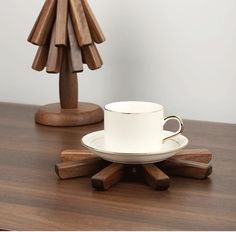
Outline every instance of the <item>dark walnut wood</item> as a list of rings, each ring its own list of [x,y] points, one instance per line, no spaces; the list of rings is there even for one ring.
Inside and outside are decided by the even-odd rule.
[[[103,121],[103,115],[104,115],[103,111],[101,107],[95,104],[89,103],[79,102],[78,104],[78,108],[74,109],[62,109],[60,104],[58,103],[46,105],[39,108],[35,115],[35,120],[38,124],[58,127],[75,126],[80,126],[92,124],[97,123]]]
[[[160,169],[168,175],[186,177],[200,179],[206,179],[212,172],[212,165],[198,162],[188,160],[171,159],[160,163],[155,164],[160,168]]]
[[[77,41],[75,36],[73,27],[70,15],[68,18],[68,38],[69,48],[70,59],[72,66],[72,72],[83,72],[83,68],[82,53],[81,48],[78,46]]]
[[[93,70],[100,68],[103,63],[100,55],[94,43],[101,43],[106,40],[97,21],[90,7],[86,1],[78,0],[46,0],[28,38],[28,41],[39,46],[32,67],[34,70],[41,71],[46,67],[46,72],[54,74],[59,73],[60,79],[59,83],[60,89],[60,101],[61,109],[58,109],[58,104],[51,104],[40,108],[35,116],[36,122],[43,125],[52,126],[76,126],[92,124],[103,120],[103,111],[99,106],[92,104],[78,104],[78,81],[76,73],[83,71],[83,61],[87,63],[88,67]],[[82,47],[85,46],[83,55]]]
[[[74,29],[78,44],[82,47],[89,44],[92,44],[92,40],[89,27],[87,21],[84,11],[83,6],[81,0],[69,0],[70,15],[71,15],[74,27]]]
[[[80,151],[76,150],[65,150],[61,152],[60,160],[61,162],[74,161],[88,160],[92,159],[96,158],[94,159],[99,159],[99,158],[88,150],[84,150]]]
[[[63,181],[59,180],[54,170],[54,164],[60,162],[60,153],[67,149],[84,149],[79,142],[82,136],[90,132],[102,129],[103,123],[80,127],[53,127],[41,126],[34,123],[34,115],[38,107],[13,104],[0,103],[0,110],[0,229],[17,230],[236,230],[235,220],[236,216],[236,174],[235,170],[236,162],[236,125],[228,124],[191,121],[185,120],[185,135],[189,138],[190,142],[189,148],[206,148],[213,152],[214,156],[212,162],[214,171],[208,180],[191,179],[176,177],[170,179],[170,189],[162,192],[154,191],[142,181],[124,181],[105,192],[95,191],[91,186],[91,182],[89,177],[74,179]],[[172,124],[167,126],[172,128]]]
[[[56,174],[57,174],[59,178],[64,179],[68,179],[72,178],[85,176],[89,176],[93,175],[102,169],[106,163],[107,162],[98,157],[92,154],[85,151],[78,154],[78,152],[74,150],[66,150],[61,153],[61,162],[56,164],[55,167]]]
[[[62,65],[63,55],[64,48],[62,47],[57,47],[55,43],[56,33],[56,23],[53,28],[51,38],[49,51],[46,70],[49,73],[59,73],[61,70]]]
[[[166,173],[170,175],[190,178],[205,179],[212,173],[212,167],[209,163],[212,157],[212,155],[208,149],[184,149],[171,158],[162,162],[154,164],[138,165],[125,165],[124,177],[130,179],[130,176],[135,176],[140,179],[144,176],[147,183],[155,190],[160,190],[160,191],[168,189],[170,184],[170,180]],[[60,163],[56,165],[56,174],[62,179],[66,179],[83,176],[85,166],[92,170],[91,163],[93,163],[95,159],[101,160],[100,158],[95,156],[91,151],[77,150],[66,150],[61,152],[61,161],[66,163]],[[113,164],[103,170],[99,170],[99,174],[94,176],[92,179],[92,186],[98,190],[107,190],[119,181],[120,181],[123,176],[123,172],[124,166]],[[83,165],[80,164],[82,160]],[[71,162],[65,162],[67,161],[73,161]],[[119,170],[120,167],[123,170]]]
[[[62,66],[60,74],[59,83],[60,100],[60,104],[62,109],[77,109],[78,107],[78,80],[77,75],[76,73],[72,73],[72,68],[68,53],[64,48],[64,54]]]
[[[69,179],[77,177],[89,176],[94,174],[98,172],[102,167],[102,165],[104,162],[100,159],[90,159],[92,160],[72,161],[64,162],[56,164],[55,167],[56,174],[57,174],[59,178],[64,179]]]
[[[145,178],[148,184],[154,189],[160,190],[164,190],[168,189],[170,184],[169,185],[170,181],[169,177],[156,166],[153,164],[145,164],[147,165],[142,165],[143,170]]]
[[[55,21],[56,13],[57,0],[46,0],[42,9],[36,21],[30,34],[28,38],[28,41],[36,45],[43,46],[46,42],[47,41],[54,22]]]
[[[55,42],[56,46],[66,46],[67,44],[67,30],[68,12],[68,0],[57,0],[57,8],[56,25],[56,33]]]
[[[170,159],[174,159],[189,160],[194,161],[202,163],[209,163],[212,159],[212,153],[207,149],[184,149],[172,158]]]
[[[38,49],[32,65],[32,69],[36,70],[37,71],[41,71],[46,67],[49,51],[49,47],[50,43],[48,42],[44,45],[39,47]]]
[[[124,171],[125,165],[121,164],[113,163],[111,164],[102,170],[92,177],[92,186],[97,190],[106,190],[117,183],[121,180],[124,174]]]
[[[93,70],[98,69],[102,67],[103,63],[102,59],[97,49],[95,44],[90,44],[92,45],[89,45],[82,47],[82,51],[85,62],[88,65],[89,69]]]
[[[97,43],[103,43],[105,41],[105,37],[96,18],[95,17],[90,6],[89,5],[87,0],[82,0],[83,7],[86,17],[86,18],[88,22],[93,40],[94,41]]]

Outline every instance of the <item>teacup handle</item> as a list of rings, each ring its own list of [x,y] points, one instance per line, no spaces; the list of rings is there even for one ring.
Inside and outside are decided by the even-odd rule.
[[[164,125],[170,120],[177,120],[179,124],[179,128],[178,131],[173,134],[173,135],[165,137],[163,140],[163,142],[168,139],[172,138],[182,133],[184,129],[184,124],[182,120],[183,119],[178,118],[180,117],[174,116],[169,116],[165,118],[164,121]]]

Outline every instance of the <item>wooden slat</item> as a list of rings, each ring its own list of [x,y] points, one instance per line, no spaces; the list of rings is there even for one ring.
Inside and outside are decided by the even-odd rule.
[[[32,43],[41,46],[45,44],[47,40],[55,20],[56,14],[56,5],[57,1],[55,0],[46,0],[39,17],[36,22],[30,34],[28,40]]]
[[[95,45],[96,44],[92,44],[90,45],[89,45],[82,47],[82,52],[84,57],[84,61],[85,61],[89,68],[89,69],[93,70],[101,68],[103,64],[101,57]]]
[[[61,69],[62,62],[63,56],[63,47],[59,47],[55,46],[55,41],[56,25],[54,25],[51,38],[49,53],[47,63],[47,67],[46,71],[49,73],[59,73]]]
[[[60,92],[60,100],[61,108],[64,109],[74,109],[78,108],[78,80],[77,75],[76,73],[72,73],[71,63],[69,58],[68,51],[67,52],[65,48],[63,59],[62,66],[60,74],[59,86]]]
[[[81,48],[82,56],[82,60],[83,64],[86,64],[85,56],[83,50]]]
[[[35,32],[36,28],[37,27],[41,16],[43,12],[44,7],[43,7],[40,12],[40,13],[37,18],[33,26],[33,28],[32,28],[27,40],[27,41],[32,43],[32,38]]]
[[[100,159],[90,159],[92,160],[76,161],[70,161],[56,164],[55,167],[55,171],[58,176],[62,179],[67,179],[92,175],[99,171],[102,167],[103,161]]]
[[[92,40],[86,17],[84,12],[81,0],[69,0],[71,18],[72,18],[74,28],[77,40],[80,46],[81,47],[90,44],[92,44]]]
[[[105,37],[96,18],[95,17],[90,6],[89,5],[87,0],[82,0],[84,12],[85,12],[86,18],[87,19],[91,34],[93,41],[95,41],[97,43],[103,43],[105,41]]]
[[[212,159],[212,153],[207,149],[184,149],[173,157],[172,159],[188,160],[193,161],[204,163],[209,163]]]
[[[142,165],[146,182],[154,189],[159,190],[165,190],[169,188],[169,186],[170,180],[168,176],[164,173],[157,167],[153,164],[144,164],[146,165]]]
[[[68,20],[68,28],[69,52],[70,57],[72,66],[72,72],[82,72],[83,70],[82,52],[76,39],[75,34],[72,23],[71,18],[69,15]]]
[[[124,172],[124,167],[126,167],[122,164],[112,163],[101,171],[92,177],[92,185],[95,189],[100,190],[106,190],[117,183],[122,179]]]
[[[99,52],[95,44],[94,43],[95,54],[97,55],[101,66],[103,65],[103,61]]]
[[[61,152],[60,158],[61,162],[74,161],[81,161],[91,159],[99,159],[97,160],[102,159],[98,157],[89,151],[83,150],[65,150]]]
[[[46,67],[49,51],[49,42],[44,45],[39,47],[38,49],[32,65],[32,69],[36,70],[37,71],[41,71]]]
[[[57,0],[57,8],[56,25],[56,30],[55,45],[58,46],[66,46],[67,44],[67,33],[68,9],[68,0]]]
[[[178,160],[170,159],[156,164],[160,169],[168,175],[175,176],[187,177],[191,178],[202,179],[206,179],[212,172],[212,166],[209,164],[202,163],[193,161],[185,160]]]

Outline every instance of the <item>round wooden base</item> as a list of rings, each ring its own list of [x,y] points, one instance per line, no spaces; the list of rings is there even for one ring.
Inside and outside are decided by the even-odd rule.
[[[35,119],[36,123],[49,126],[56,126],[60,127],[73,126],[79,126],[92,124],[97,123],[103,121],[104,115],[103,111],[101,107],[95,104],[89,103],[85,103],[79,102],[78,105],[79,105],[77,109],[61,109],[61,107],[59,103],[51,104],[40,107],[38,111],[37,111],[35,115]]]

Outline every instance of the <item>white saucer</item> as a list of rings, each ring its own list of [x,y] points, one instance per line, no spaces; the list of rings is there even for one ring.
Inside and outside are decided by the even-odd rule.
[[[105,160],[112,162],[118,163],[131,164],[143,164],[159,162],[169,158],[173,156],[182,149],[187,146],[188,140],[185,136],[179,135],[171,139],[165,141],[161,149],[155,152],[149,153],[121,153],[114,151],[110,151],[106,149],[104,139],[104,130],[100,131],[94,132],[83,137],[81,141],[82,144],[98,156]],[[163,131],[163,136],[168,136],[174,133],[173,132],[167,131]]]

